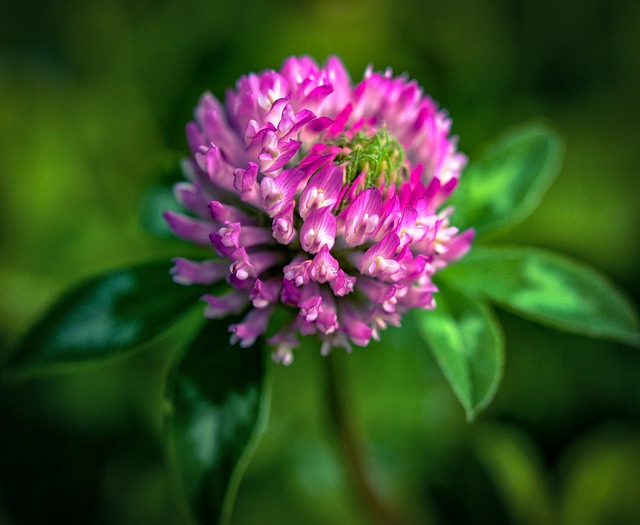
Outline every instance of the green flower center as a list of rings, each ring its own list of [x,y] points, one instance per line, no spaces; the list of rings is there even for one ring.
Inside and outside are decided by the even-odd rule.
[[[360,131],[352,137],[342,136],[329,144],[340,146],[344,150],[335,157],[334,163],[344,166],[344,184],[351,184],[358,176],[364,172],[364,186],[362,190],[373,187],[381,188],[390,184],[398,185],[410,177],[405,162],[405,153],[401,144],[394,138],[390,136],[386,127],[381,127],[372,134],[366,131]]]

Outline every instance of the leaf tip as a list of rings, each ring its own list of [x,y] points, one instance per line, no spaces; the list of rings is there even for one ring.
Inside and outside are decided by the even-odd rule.
[[[478,410],[465,407],[465,414],[467,423],[470,425],[474,423],[478,414]]]

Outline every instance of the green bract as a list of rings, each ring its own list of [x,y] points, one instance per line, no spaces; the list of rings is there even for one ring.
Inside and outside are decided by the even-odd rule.
[[[397,183],[404,180],[408,177],[405,165],[405,153],[401,144],[390,135],[386,127],[382,127],[372,136],[360,131],[351,141],[345,137],[339,139],[334,142],[336,146],[349,149],[349,153],[338,155],[335,163],[345,166],[345,179],[347,183],[351,183],[360,175],[366,172],[366,179],[364,183],[364,188],[379,187],[389,183]]]

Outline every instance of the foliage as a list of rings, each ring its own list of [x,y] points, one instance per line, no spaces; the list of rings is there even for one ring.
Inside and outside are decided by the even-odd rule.
[[[470,420],[491,402],[503,373],[504,340],[500,326],[486,301],[509,308],[513,312],[555,327],[593,337],[610,338],[639,346],[638,321],[634,310],[621,293],[598,273],[559,256],[541,251],[509,246],[491,247],[480,244],[463,260],[444,273],[436,311],[414,311],[415,323],[422,339],[432,352]],[[168,413],[167,423],[168,457],[189,507],[199,523],[218,523],[229,519],[232,498],[250,447],[263,421],[268,397],[264,393],[265,373],[263,340],[247,350],[230,346],[227,333],[229,320],[210,322],[174,364],[167,391]],[[99,363],[121,353],[131,352],[179,319],[182,312],[202,295],[203,289],[175,285],[170,278],[167,264],[155,263],[102,275],[76,287],[51,308],[18,345],[7,364],[6,374],[18,376],[86,363]],[[477,224],[479,241],[492,230],[521,219],[541,199],[559,167],[558,137],[547,128],[537,123],[502,136],[469,170],[470,176],[463,180],[457,208],[464,210],[459,219],[464,227]]]
[[[186,2],[135,3],[116,0],[55,2],[1,4],[0,81],[0,202],[0,351],[8,358],[15,339],[71,282],[150,259],[167,259],[188,249],[174,240],[154,238],[141,232],[134,210],[145,191],[144,227],[166,236],[167,226],[153,209],[166,209],[172,194],[155,174],[176,172],[178,163],[164,164],[184,149],[183,125],[202,90],[222,95],[230,77],[278,63],[290,53],[309,53],[320,60],[330,53],[342,56],[352,73],[393,63],[396,74],[406,70],[451,111],[461,150],[471,155],[467,181],[482,158],[474,146],[512,123],[545,114],[568,140],[564,170],[535,212],[511,230],[500,223],[476,244],[465,263],[479,265],[497,250],[549,254],[553,250],[591,264],[617,281],[637,305],[638,297],[637,138],[640,134],[637,89],[640,70],[637,53],[639,4],[629,1],[556,2],[552,0],[524,3],[458,0],[434,4],[414,0],[334,3]],[[418,316],[406,317],[401,329],[388,329],[381,342],[349,355],[335,354],[347,383],[341,387],[353,406],[352,415],[370,460],[372,478],[381,491],[425,523],[535,523],[590,524],[640,522],[639,477],[640,353],[617,343],[583,337],[520,317],[501,297],[490,298],[482,287],[464,286],[459,266],[449,269],[458,276],[440,281],[443,293],[457,292],[461,305],[449,305],[453,325],[459,326],[463,304],[476,303],[486,311],[496,298],[495,318],[503,328],[506,352],[503,376],[494,398],[468,426],[461,405],[420,338],[423,327]],[[203,326],[199,306],[135,351],[124,350],[101,362],[65,365],[56,373],[25,371],[31,379],[4,384],[0,396],[3,426],[0,453],[0,522],[13,525],[51,522],[173,525],[185,522],[172,496],[181,492],[168,477],[161,449],[169,413],[167,378]],[[233,524],[326,523],[366,524],[331,445],[334,429],[323,410],[322,360],[310,350],[296,357],[295,370],[267,365],[272,387],[269,422],[242,480],[232,518]]]

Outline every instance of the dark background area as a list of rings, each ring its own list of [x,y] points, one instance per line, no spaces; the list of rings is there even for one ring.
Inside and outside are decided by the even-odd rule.
[[[540,208],[520,226],[494,241],[542,246],[577,258],[608,274],[638,304],[640,298],[638,184],[640,121],[640,3],[632,1],[460,0],[434,3],[414,0],[239,2],[98,0],[93,2],[32,0],[0,5],[0,349],[5,357],[18,337],[65,288],[78,279],[130,263],[185,254],[188,247],[175,240],[153,238],[139,226],[139,203],[145,190],[187,148],[183,130],[201,93],[208,89],[221,99],[240,74],[278,66],[290,54],[310,54],[321,62],[330,54],[339,54],[357,82],[368,63],[413,77],[451,114],[461,150],[473,159],[478,147],[504,129],[531,118],[543,117],[563,135],[567,145],[564,169]],[[353,400],[355,425],[362,431],[380,491],[426,523],[610,524],[640,523],[640,355],[636,349],[564,334],[500,313],[507,339],[506,375],[493,404],[470,426],[430,355],[408,341],[402,329],[388,332],[381,343],[338,358],[349,379],[346,394]],[[162,461],[162,384],[168,361],[196,319],[192,317],[129,360],[6,386],[0,391],[0,524],[38,524],[53,520],[87,524],[175,524],[183,521]],[[319,356],[312,350],[300,354],[292,368],[274,367],[271,421],[240,487],[233,523],[366,523],[336,457],[325,413]]]

